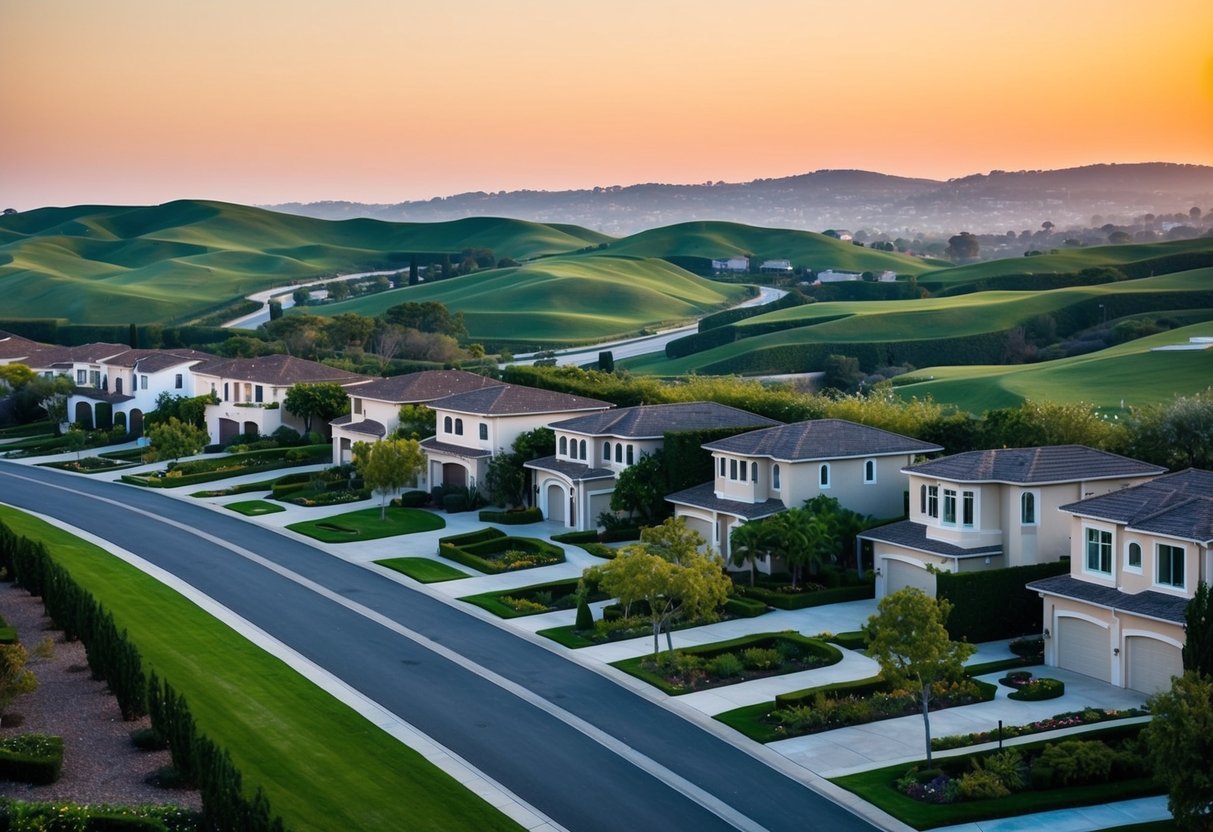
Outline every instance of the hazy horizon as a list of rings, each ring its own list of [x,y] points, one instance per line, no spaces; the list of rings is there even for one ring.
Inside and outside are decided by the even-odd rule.
[[[272,0],[166,4],[151,0],[115,0],[102,4],[0,0],[0,108],[0,209],[88,203],[145,204],[194,197],[250,204],[338,201],[390,204],[478,191],[561,190],[651,183],[745,182],[828,169],[855,169],[939,181],[994,170],[1046,170],[1104,163],[1168,162],[1213,165],[1213,10],[1207,0],[1172,0],[1112,9],[1092,1],[988,7],[933,0],[912,5],[876,0],[861,9],[816,2],[757,0],[749,5],[624,0],[604,6],[528,0],[506,7],[483,0],[454,0],[442,6],[384,0]]]

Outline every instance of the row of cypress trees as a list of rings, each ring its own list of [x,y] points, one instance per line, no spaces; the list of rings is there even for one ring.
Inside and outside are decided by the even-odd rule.
[[[204,828],[218,832],[287,832],[281,818],[273,814],[268,800],[259,786],[250,799],[246,796],[241,775],[227,751],[199,732],[185,698],[154,673],[145,675],[140,654],[123,629],[119,631],[110,612],[72,578],[69,572],[54,560],[44,543],[18,535],[0,520],[0,567],[6,577],[42,600],[48,616],[64,631],[65,639],[83,642],[93,678],[105,681],[118,702],[124,720],[135,720],[149,714],[153,731],[169,748],[173,766],[182,782],[199,787],[203,803],[202,821]]]

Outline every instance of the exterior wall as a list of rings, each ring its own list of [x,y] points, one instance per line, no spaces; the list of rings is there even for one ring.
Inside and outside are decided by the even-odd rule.
[[[399,426],[399,417],[400,404],[362,398],[351,394],[351,411],[354,421],[360,421],[366,419],[372,420],[384,425],[389,435]]]
[[[872,484],[864,481],[865,458],[806,462],[781,465],[781,491],[779,496],[787,507],[800,506],[804,501],[822,494],[836,498],[843,507],[879,518],[897,518],[903,515],[907,476],[900,470],[911,462],[908,455],[873,457],[876,467],[876,480]],[[830,486],[822,489],[819,482],[821,464],[828,464],[830,469]]]
[[[505,416],[487,416],[436,409],[437,441],[472,449],[484,450],[494,453],[500,450],[510,450],[515,440],[522,434],[563,418],[566,414],[529,414]],[[480,425],[487,426],[487,439],[480,439]],[[455,429],[461,424],[462,428],[461,434]],[[448,418],[451,423],[450,430],[446,427]]]
[[[1160,536],[1129,531],[1122,525],[1073,515],[1071,519],[1071,535],[1070,548],[1072,577],[1106,586],[1114,586],[1129,594],[1149,590],[1185,598],[1192,598],[1200,579],[1208,580],[1210,565],[1210,550],[1193,542]],[[1086,561],[1086,532],[1088,528],[1111,532],[1111,575],[1105,575],[1088,569]],[[1183,549],[1183,586],[1178,586],[1159,582],[1159,545],[1166,545]],[[1139,545],[1141,550],[1141,564],[1139,569],[1129,565],[1131,543]]]
[[[559,431],[556,435],[556,456],[561,459],[587,464],[592,467],[609,469],[617,474],[639,461],[644,455],[651,455],[662,448],[664,442],[660,439],[642,439],[620,438],[612,436],[593,436],[582,433]],[[584,457],[580,456],[580,444],[583,440],[586,444],[586,453]],[[565,444],[565,450],[562,454],[562,439]],[[575,446],[579,452],[575,455],[573,451]]]

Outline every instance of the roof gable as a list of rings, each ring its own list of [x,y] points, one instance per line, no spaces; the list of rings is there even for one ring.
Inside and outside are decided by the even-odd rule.
[[[933,452],[943,450],[940,446],[876,428],[838,419],[821,419],[762,429],[707,443],[703,447],[709,450],[748,456],[758,456],[787,461],[801,461]]]
[[[1061,510],[1077,515],[1107,520],[1124,525],[1130,530],[1196,541],[1206,544],[1213,542],[1213,472],[1196,469],[1188,469],[1138,485],[1061,506]]]
[[[1006,448],[966,452],[909,466],[903,470],[907,473],[963,482],[997,482],[1022,485],[1129,477],[1154,476],[1165,472],[1165,468],[1081,445],[1062,445],[1025,448]]]
[[[413,373],[373,380],[352,390],[351,394],[364,398],[396,404],[425,403],[456,394],[493,386],[502,386],[504,382],[484,376],[457,370],[427,370]]]
[[[712,402],[695,402],[637,406],[610,410],[564,420],[549,425],[554,429],[594,435],[604,435],[629,438],[660,438],[668,432],[706,430],[725,428],[755,428],[778,425],[777,421],[736,408]]]
[[[224,359],[208,362],[193,368],[193,372],[241,381],[246,381],[278,386],[289,386],[302,383],[329,383],[346,384],[366,381],[365,376],[292,356],[275,354],[261,357]]]
[[[501,384],[494,386],[448,396],[430,403],[433,408],[477,415],[496,416],[556,413],[581,410],[594,410],[612,408],[610,403],[585,397],[518,385]]]

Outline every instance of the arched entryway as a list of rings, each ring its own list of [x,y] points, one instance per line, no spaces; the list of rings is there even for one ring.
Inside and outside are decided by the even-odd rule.
[[[127,414],[120,411],[113,414],[113,426],[115,430],[120,430],[125,432],[127,429]]]
[[[225,418],[219,418],[219,444],[225,445],[231,442],[240,433],[240,423],[234,420]]]
[[[451,487],[467,487],[467,469],[457,463],[444,463],[442,467],[442,482],[444,486]]]
[[[249,437],[254,437],[259,435],[258,423],[251,421],[246,421],[244,423],[243,434]]]
[[[549,521],[558,522],[562,524],[567,524],[567,501],[565,490],[557,484],[552,483],[548,485],[546,493],[547,517]]]
[[[92,406],[87,401],[81,401],[76,403],[74,418],[74,422],[82,428],[88,430],[93,429],[94,422]]]
[[[130,413],[128,431],[132,437],[140,437],[143,433],[143,412],[139,409],[133,409]]]

